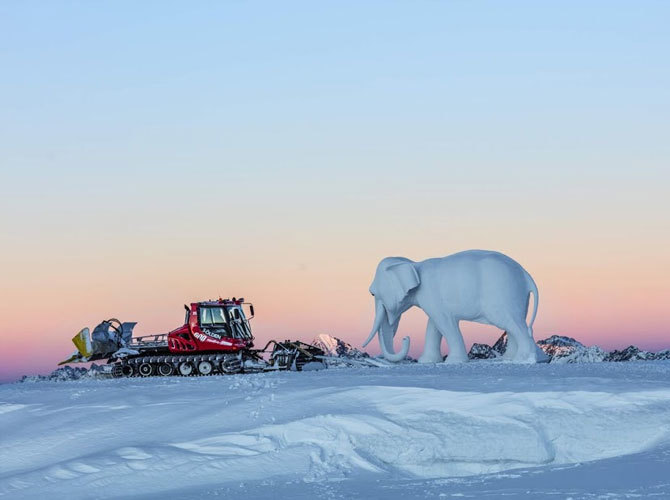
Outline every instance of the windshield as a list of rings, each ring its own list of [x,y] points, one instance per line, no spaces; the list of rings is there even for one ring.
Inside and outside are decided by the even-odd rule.
[[[225,313],[223,307],[203,307],[201,309],[200,320],[201,326],[213,326],[225,327],[226,323]]]

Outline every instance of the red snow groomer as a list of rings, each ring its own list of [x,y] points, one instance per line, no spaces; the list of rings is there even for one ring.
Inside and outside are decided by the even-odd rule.
[[[243,299],[232,298],[192,303],[184,306],[186,311],[184,325],[167,333],[133,337],[132,332],[136,322],[121,322],[114,318],[101,322],[90,335],[88,327],[83,329],[72,339],[77,349],[70,357],[58,364],[77,363],[105,360],[112,365],[111,374],[117,377],[144,376],[201,375],[279,370],[301,370],[307,363],[317,363],[325,367],[321,360],[325,353],[317,347],[297,341],[269,341],[263,349],[253,349],[253,337],[249,321],[254,317],[254,306]]]

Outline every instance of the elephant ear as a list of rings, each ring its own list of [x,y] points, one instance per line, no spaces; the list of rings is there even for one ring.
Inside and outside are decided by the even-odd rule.
[[[394,303],[398,304],[403,301],[409,292],[420,284],[420,278],[415,268],[411,262],[407,261],[394,264],[388,267],[387,270],[391,279],[391,285]]]

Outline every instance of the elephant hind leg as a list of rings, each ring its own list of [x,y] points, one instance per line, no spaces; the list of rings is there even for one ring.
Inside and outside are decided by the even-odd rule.
[[[508,334],[508,351],[513,344],[515,349],[508,354],[506,351],[504,358],[517,362],[526,363],[533,363],[537,362],[537,351],[536,346],[533,340],[528,334],[528,328],[525,321],[513,320],[507,324],[505,330]]]
[[[507,335],[507,339],[505,351],[503,355],[503,359],[507,360],[511,360],[515,359],[518,350],[518,346],[516,341],[516,337],[512,335],[507,331],[503,332]]]

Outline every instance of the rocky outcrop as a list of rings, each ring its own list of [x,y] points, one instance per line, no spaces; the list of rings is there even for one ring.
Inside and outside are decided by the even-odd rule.
[[[322,349],[327,356],[338,357],[361,358],[366,358],[370,356],[368,354],[357,349],[340,339],[327,334],[323,333],[316,336],[311,344]]]
[[[109,378],[111,375],[111,367],[107,365],[96,365],[94,362],[89,368],[81,367],[74,367],[67,365],[57,369],[48,375],[35,375],[23,376],[19,382],[25,383],[49,381],[55,382],[62,381],[69,381],[82,379],[101,378]]]
[[[494,351],[500,355],[502,355],[506,352],[507,344],[507,334],[505,331],[494,344],[492,347],[493,351]]]
[[[635,346],[631,345],[622,350],[615,350],[607,354],[604,361],[617,362],[629,361],[652,360],[656,359],[656,354],[641,350]]]
[[[655,359],[658,360],[670,360],[670,349],[666,349],[655,353]]]
[[[585,346],[580,342],[573,338],[565,336],[554,335],[546,339],[537,341],[537,345],[551,358],[567,357],[580,350],[585,349]]]
[[[607,354],[607,352],[597,346],[590,346],[588,347],[584,346],[566,354],[550,358],[550,363],[591,363],[604,361]]]
[[[607,354],[604,350],[597,346],[586,346],[572,337],[554,335],[546,339],[537,341],[537,343],[541,350],[550,358],[550,362],[555,363],[582,363],[599,362],[603,361]]]
[[[572,337],[557,335],[553,335],[549,338],[537,341],[537,345],[548,357],[550,363],[579,363],[635,361],[650,360],[670,360],[670,348],[656,353],[644,351],[632,345],[622,350],[615,350],[609,353],[598,346],[586,346]],[[491,346],[480,343],[474,343],[468,355],[469,359],[491,359],[499,357],[505,353],[507,345],[507,335],[505,333]]]
[[[476,343],[472,345],[472,346],[468,354],[468,359],[490,359],[499,357],[501,354],[496,351],[490,346],[486,344]]]

